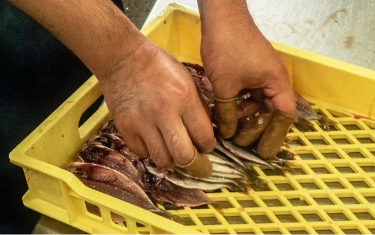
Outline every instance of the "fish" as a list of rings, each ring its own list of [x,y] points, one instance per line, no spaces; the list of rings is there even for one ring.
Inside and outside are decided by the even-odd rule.
[[[304,118],[302,119],[312,120],[310,119],[319,120],[321,117],[321,115],[317,114],[313,108],[311,106],[301,95],[296,92],[294,92],[295,99],[296,103],[296,109],[299,117]]]
[[[175,184],[185,188],[202,189],[203,191],[207,191],[209,192],[217,190],[223,188],[228,188],[234,191],[239,189],[238,188],[230,184],[222,183],[212,183],[194,179],[189,177],[185,177],[181,175],[174,172],[169,172],[165,177],[167,180]]]
[[[257,163],[265,166],[271,169],[274,169],[274,166],[273,166],[262,159],[252,154],[245,150],[240,147],[233,144],[229,141],[223,140],[222,143],[223,144],[225,148],[238,157],[243,159]]]
[[[160,179],[163,179],[168,174],[168,170],[164,169],[157,168],[155,164],[149,159],[144,159],[143,162],[146,168],[150,173],[154,175]]]
[[[243,179],[245,176],[241,174],[235,174],[218,172],[214,172],[210,177],[206,178],[201,178],[192,176],[187,172],[183,169],[179,168],[174,169],[175,172],[171,172],[167,170],[157,168],[152,162],[151,164],[149,160],[145,165],[149,172],[150,172],[156,176],[160,179],[166,179],[171,182],[179,186],[189,188],[197,188],[202,190],[206,190],[206,188],[201,188],[202,186],[211,188],[213,187],[217,189],[222,186],[223,183],[228,185],[233,184],[232,186],[240,190],[246,188],[232,179]],[[220,176],[223,175],[228,175],[233,178],[224,177]],[[214,186],[210,184],[219,184],[219,186]],[[215,177],[215,173],[218,173],[219,176]],[[209,185],[202,183],[206,181]],[[186,179],[190,178],[191,180]],[[201,184],[200,181],[203,181]]]
[[[213,183],[224,183],[233,184],[238,187],[240,187],[240,183],[236,181],[233,179],[223,177],[219,177],[211,176],[207,178],[204,178],[194,177],[190,175],[189,174],[189,173],[184,170],[180,168],[176,168],[175,171],[183,176],[192,178],[198,180]],[[241,179],[243,178],[238,178]]]
[[[66,166],[66,170],[74,174],[82,183],[88,187],[109,195],[132,204],[140,207],[149,211],[163,215],[167,215],[168,213],[160,208],[156,207],[141,187],[128,177],[115,170],[109,168],[104,166],[92,163],[73,162]]]
[[[246,167],[243,162],[232,153],[225,148],[219,144],[217,144],[215,150],[217,150],[221,152],[227,157],[234,161],[236,163],[243,167]]]
[[[235,169],[238,168],[238,164],[232,162],[227,159],[223,156],[222,156],[218,153],[214,152],[210,152],[212,153],[204,154],[212,163],[222,164],[220,165],[226,165]]]
[[[199,189],[181,187],[165,179],[163,179],[155,185],[155,190],[151,194],[152,198],[162,203],[170,203],[175,206],[182,207],[194,207],[202,205],[211,204],[215,203],[201,190]]]
[[[93,163],[102,165],[108,167],[117,171],[123,174],[131,179],[135,182],[144,190],[149,190],[148,188],[150,187],[143,182],[140,175],[139,170],[130,160],[117,151],[100,144],[96,144],[89,147],[90,148],[95,148],[95,150],[99,150],[103,152],[100,154],[94,152],[91,156],[88,151],[80,153],[80,157],[84,162],[89,163]]]
[[[116,135],[120,135],[117,129],[113,120],[114,119],[111,119],[103,125],[100,130],[99,133],[107,133]]]

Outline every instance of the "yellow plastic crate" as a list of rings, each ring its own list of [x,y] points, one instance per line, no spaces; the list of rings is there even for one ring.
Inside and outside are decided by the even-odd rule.
[[[101,94],[97,79],[93,76],[81,87],[16,148],[10,153],[10,158],[13,163],[23,167],[29,189],[23,198],[24,204],[30,208],[89,233],[228,233],[232,234],[251,233],[261,234],[318,233],[355,233],[370,234],[375,232],[375,120],[375,100],[375,72],[339,61],[279,44],[273,43],[287,65],[294,89],[312,103],[314,108],[336,122],[329,132],[324,132],[318,121],[314,121],[314,132],[302,133],[293,127],[288,135],[292,149],[297,155],[295,172],[284,176],[273,175],[269,171],[256,168],[258,175],[269,182],[267,191],[250,191],[247,195],[223,189],[207,195],[223,207],[219,211],[211,206],[205,206],[194,209],[186,208],[170,211],[181,216],[180,224],[161,217],[132,205],[86,187],[70,173],[62,169],[67,164],[71,162],[83,143],[98,131],[101,125],[109,119],[108,109],[105,105],[80,127],[78,125],[81,115]],[[198,14],[172,3],[165,11],[142,30],[148,38],[168,51],[181,61],[200,63],[200,22]],[[85,201],[96,205],[100,208],[101,218],[86,211]],[[110,215],[111,211],[126,217],[126,224],[113,224]],[[361,118],[360,114],[370,118]]]

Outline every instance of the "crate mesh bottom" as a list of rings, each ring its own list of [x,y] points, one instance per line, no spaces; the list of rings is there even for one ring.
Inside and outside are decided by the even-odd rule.
[[[249,191],[248,195],[223,189],[207,195],[219,204],[220,210],[210,205],[193,208],[180,208],[170,207],[164,208],[182,217],[177,222],[202,232],[213,234],[344,234],[372,234],[375,230],[375,121],[359,117],[350,113],[313,104],[312,107],[319,113],[327,116],[336,123],[330,126],[330,131],[323,131],[320,121],[312,121],[314,131],[303,133],[293,126],[288,136],[291,141],[290,150],[296,154],[295,171],[283,176],[277,175],[266,169],[255,168],[261,178],[268,181],[267,187]]]

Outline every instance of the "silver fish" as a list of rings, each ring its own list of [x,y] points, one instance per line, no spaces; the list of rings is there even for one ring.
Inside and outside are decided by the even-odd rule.
[[[204,178],[194,177],[192,176],[184,170],[180,168],[175,168],[174,170],[178,173],[186,177],[189,177],[194,179],[203,181],[213,183],[222,183],[235,184],[238,188],[239,184],[235,180],[222,177],[215,177],[211,176],[208,178]]]
[[[246,167],[243,162],[232,153],[225,148],[219,144],[217,144],[216,149],[223,153],[226,156],[231,159],[235,162],[241,166],[246,168]]]
[[[233,174],[240,175],[244,177],[247,177],[243,173],[232,168],[226,165],[222,165],[217,163],[212,163],[212,172],[224,173],[229,174]]]
[[[149,172],[154,175],[160,179],[165,178],[165,177],[168,173],[168,171],[164,169],[160,169],[153,165],[149,159],[144,159],[143,161],[144,165]]]
[[[243,175],[231,174],[224,173],[220,172],[214,172],[210,175],[213,177],[221,177],[229,179],[239,179],[243,180],[244,179]]]
[[[234,168],[237,166],[234,163],[230,162],[222,156],[219,154],[215,152],[210,152],[212,153],[204,154],[212,163],[222,164],[220,165],[226,165]]]
[[[169,172],[166,176],[166,179],[171,182],[179,186],[186,188],[196,188],[201,189],[205,191],[214,191],[218,189],[224,188],[228,188],[232,190],[236,189],[233,185],[229,184],[221,183],[211,183],[198,180],[183,176],[173,172]]]
[[[228,141],[224,140],[223,143],[224,147],[234,154],[238,157],[251,161],[261,164],[270,168],[270,169],[274,169],[274,166],[273,166],[260,158],[256,156],[237,146]]]

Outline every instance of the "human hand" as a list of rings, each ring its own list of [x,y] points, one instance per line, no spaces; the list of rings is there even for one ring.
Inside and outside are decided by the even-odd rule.
[[[124,138],[129,148],[141,157],[150,157],[160,167],[171,168],[175,165],[180,166],[198,176],[209,176],[211,172],[211,162],[196,151],[194,144],[200,152],[209,152],[216,146],[211,123],[202,105],[194,84],[189,73],[179,62],[166,52],[149,41],[111,1],[94,0],[90,1],[80,0],[49,1],[29,0],[8,0],[13,4],[41,24],[78,56],[99,80],[105,98],[119,132]]]
[[[117,128],[130,149],[142,158],[151,158],[159,168],[173,168],[175,165],[185,167],[191,162],[194,155],[197,161],[193,165],[185,168],[194,175],[205,177],[211,175],[211,166],[209,160],[197,152],[194,146],[201,152],[210,152],[215,148],[216,142],[210,120],[203,107],[190,74],[185,67],[169,54],[149,41],[147,41],[129,57],[118,65],[118,69],[106,77],[99,79],[109,109],[113,116]]]
[[[235,1],[220,0],[216,1],[198,1],[201,13],[202,29],[201,56],[206,75],[211,81],[215,98],[215,120],[221,134],[224,138],[233,138],[234,142],[241,145],[248,145],[260,138],[258,149],[260,155],[267,159],[275,156],[283,142],[296,114],[295,107],[295,102],[286,67],[278,54],[257,28],[247,8],[246,1]],[[252,121],[248,122],[242,119],[237,129],[238,122],[236,108],[236,97],[241,92],[250,92],[251,97],[243,105],[256,108],[263,107],[263,112]]]

